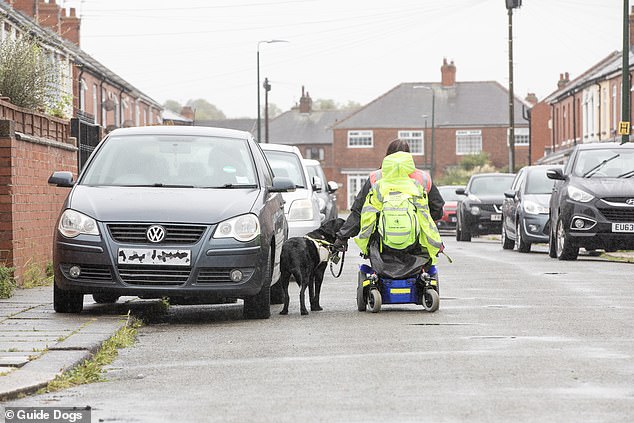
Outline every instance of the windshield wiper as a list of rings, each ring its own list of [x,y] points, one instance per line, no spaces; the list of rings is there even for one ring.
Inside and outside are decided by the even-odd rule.
[[[155,187],[159,187],[176,188],[194,188],[194,186],[193,185],[189,185],[171,184],[155,183],[149,186]]]
[[[613,156],[605,160],[604,160],[584,174],[583,177],[585,178],[589,178],[604,166],[609,162],[621,156],[619,155],[621,154],[617,154]]]
[[[617,176],[619,178],[629,178],[633,176],[634,176],[634,170],[632,170],[630,171]]]
[[[257,185],[253,184],[236,184],[228,183],[221,186],[214,187],[212,188],[223,189],[227,189],[246,188],[257,188]]]

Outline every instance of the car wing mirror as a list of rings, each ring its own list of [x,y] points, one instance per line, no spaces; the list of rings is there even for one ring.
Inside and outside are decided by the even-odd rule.
[[[296,187],[295,183],[289,178],[285,177],[274,177],[272,186],[268,188],[270,192],[288,192],[295,191]]]
[[[564,175],[562,170],[557,168],[558,169],[550,169],[546,171],[546,175],[549,179],[558,180],[566,180],[566,178]]]
[[[328,181],[327,185],[329,193],[333,193],[337,191],[339,187],[336,181]]]
[[[459,195],[467,195],[466,190],[464,187],[460,187],[455,190],[455,193]]]
[[[323,189],[323,184],[322,179],[318,176],[313,176],[312,179],[312,186],[313,190],[317,192],[321,192]]]
[[[66,171],[56,171],[50,176],[48,180],[48,184],[55,185],[59,187],[70,187],[74,186],[73,176],[72,172]]]
[[[504,192],[504,195],[506,198],[513,199],[516,197],[517,193],[517,191],[513,190],[508,190]]]

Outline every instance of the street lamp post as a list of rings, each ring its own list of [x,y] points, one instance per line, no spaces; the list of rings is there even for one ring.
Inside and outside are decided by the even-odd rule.
[[[261,142],[261,122],[260,89],[260,53],[259,48],[260,50],[260,44],[268,44],[272,43],[289,42],[285,40],[271,39],[273,40],[264,40],[258,41],[257,46],[257,138],[258,142]]]
[[[432,87],[424,85],[419,85],[412,87],[415,89],[426,89],[431,91],[432,95],[432,101],[431,124],[431,128],[432,132],[431,139],[431,156],[430,171],[432,178],[434,178],[435,164],[435,91]]]

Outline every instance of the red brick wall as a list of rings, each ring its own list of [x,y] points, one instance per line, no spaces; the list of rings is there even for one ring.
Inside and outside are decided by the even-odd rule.
[[[77,171],[77,149],[72,138],[61,142],[29,135],[19,136],[15,133],[16,122],[0,118],[0,264],[16,268],[15,275],[20,284],[25,272],[33,266],[39,267],[43,272],[48,262],[52,260],[52,242],[57,217],[68,190],[47,185],[47,181],[52,172],[56,170]]]
[[[531,157],[533,164],[539,159],[545,156],[546,149],[550,150],[552,143],[552,132],[549,126],[549,124],[551,117],[551,109],[549,104],[541,102],[535,105],[531,110]]]

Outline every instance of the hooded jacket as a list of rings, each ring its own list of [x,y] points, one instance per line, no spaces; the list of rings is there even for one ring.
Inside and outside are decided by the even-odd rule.
[[[437,262],[437,256],[442,246],[440,235],[430,213],[427,194],[431,185],[431,177],[416,169],[411,154],[406,152],[397,152],[384,158],[381,169],[373,173],[370,178],[372,185],[361,211],[359,236],[355,240],[364,255],[368,255],[368,245],[371,237],[377,227],[377,219],[383,207],[383,198],[392,191],[398,191],[411,195],[415,206],[419,228],[418,242],[422,248],[426,250],[433,264]]]

